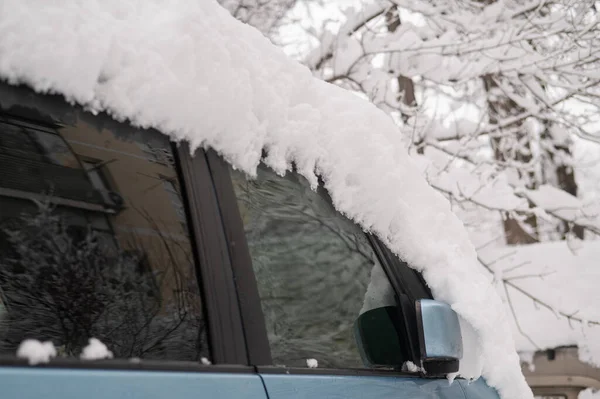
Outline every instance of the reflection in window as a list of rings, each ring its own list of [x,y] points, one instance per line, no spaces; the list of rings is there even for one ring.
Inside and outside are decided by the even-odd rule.
[[[163,183],[165,177],[175,184],[179,184],[173,162],[153,162],[137,143],[152,142],[152,147],[166,160],[172,159],[171,146],[167,138],[155,132],[128,129],[128,134],[85,122],[78,117],[68,123],[52,125],[22,118],[10,109],[0,111],[0,354],[14,354],[20,342],[26,338],[53,341],[61,356],[78,356],[90,337],[96,337],[105,343],[117,358],[131,358],[196,361],[208,355],[207,340],[191,246],[186,225],[181,222],[185,215],[178,189],[172,192],[165,190]]]
[[[163,186],[168,194],[171,201],[172,206],[176,211],[178,218],[181,223],[186,223],[186,219],[184,206],[182,202],[181,197],[179,190],[176,186],[176,182],[172,180],[168,179],[163,179]]]
[[[248,181],[241,172],[232,171],[234,186],[245,230],[263,308],[274,364],[306,368],[306,359],[316,358],[320,367],[343,368],[364,368],[355,337],[353,326],[358,317],[366,311],[395,304],[393,290],[364,233],[354,224],[334,210],[326,194],[312,191],[304,179],[292,173],[283,178],[261,166],[257,179]]]

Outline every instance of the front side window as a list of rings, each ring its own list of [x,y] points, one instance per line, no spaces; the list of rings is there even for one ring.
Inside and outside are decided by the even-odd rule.
[[[96,123],[94,117],[74,110],[64,122],[53,124],[51,116],[35,119],[45,110],[8,107],[0,110],[0,355],[14,355],[21,341],[28,338],[54,342],[60,357],[78,357],[90,338],[98,338],[119,358],[195,361],[208,356],[207,337],[193,255],[179,187],[181,182],[172,162],[157,162],[155,156],[145,151],[148,143],[155,150],[172,158],[171,142],[156,132],[136,130],[117,123]]]
[[[370,310],[396,306],[395,295],[386,275],[367,237],[361,229],[336,211],[324,191],[313,191],[305,179],[295,174],[288,174],[283,178],[261,165],[256,180],[249,180],[240,172],[232,171],[232,179],[245,231],[266,322],[269,342],[274,364],[292,367],[306,367],[308,359],[315,359],[319,367],[336,368],[365,368],[366,364],[357,336],[356,320]],[[383,348],[397,346],[398,342],[384,342]],[[386,341],[385,335],[380,335],[380,340]],[[389,340],[398,340],[397,335]]]

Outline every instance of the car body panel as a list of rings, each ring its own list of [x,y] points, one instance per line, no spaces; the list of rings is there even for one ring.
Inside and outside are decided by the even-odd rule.
[[[328,398],[361,399],[371,398],[376,399],[466,399],[462,387],[457,383],[449,384],[447,379],[430,379],[406,376],[351,376],[329,375],[298,375],[276,374],[261,374],[266,388],[269,399],[305,399]]]
[[[6,398],[33,399],[45,398],[54,399],[157,399],[173,398],[182,399],[242,398],[247,399],[267,399],[264,388],[259,376],[255,374],[195,372],[145,371],[81,369],[22,367],[0,367],[0,377],[1,397]]]
[[[467,399],[500,399],[498,392],[493,388],[489,386],[483,378],[479,378],[478,380],[471,382],[464,380],[458,380],[458,382],[463,388],[465,392]]]

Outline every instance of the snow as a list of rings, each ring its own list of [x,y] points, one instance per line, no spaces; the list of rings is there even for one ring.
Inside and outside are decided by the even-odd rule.
[[[213,1],[182,1],[137,0],[122,2],[113,0],[57,1],[42,4],[12,0],[5,0],[0,6],[0,77],[12,83],[26,83],[39,92],[61,93],[69,101],[83,105],[92,112],[106,111],[119,120],[128,120],[139,126],[156,128],[176,140],[187,140],[193,149],[201,146],[214,148],[234,167],[254,177],[264,149],[268,155],[264,162],[280,174],[295,167],[315,188],[320,175],[337,209],[367,230],[376,234],[395,252],[423,274],[436,298],[448,302],[477,337],[464,343],[465,350],[474,354],[470,362],[462,361],[462,376],[477,378],[481,372],[490,385],[497,388],[502,398],[530,398],[532,394],[521,372],[504,306],[491,281],[478,264],[476,252],[462,223],[452,212],[446,199],[430,187],[411,158],[393,121],[373,105],[344,90],[315,79],[308,69],[289,59],[256,30],[237,21]]]
[[[201,357],[201,364],[206,365],[210,365],[212,364],[210,360],[209,359],[205,357]]]
[[[406,361],[403,365],[402,370],[405,371],[412,373],[415,373],[424,371],[424,370],[412,362],[410,361]]]
[[[318,366],[318,361],[316,359],[312,358],[311,359],[307,359],[306,362],[308,368],[317,368]]]
[[[562,219],[580,225],[584,226],[594,232],[600,233],[600,206],[596,203],[584,203],[576,197],[564,191],[549,185],[542,185],[536,190],[528,190],[524,191],[524,195],[537,206]]]
[[[113,359],[113,353],[109,350],[108,350],[107,346],[98,339],[94,338],[90,338],[87,346],[83,348],[80,358],[84,360],[90,360]]]
[[[33,339],[27,339],[22,341],[17,351],[17,357],[23,359],[27,359],[30,365],[34,365],[49,362],[51,358],[56,357],[57,352],[52,342],[43,342]]]
[[[579,393],[578,395],[578,399],[596,399],[600,398],[600,391],[596,391],[591,388],[587,388]]]
[[[506,248],[486,249],[480,252],[481,258],[495,270],[500,270],[502,276],[508,283],[506,291],[502,293],[507,301],[507,308],[511,303],[515,310],[518,322],[511,320],[517,348],[521,353],[521,358],[526,364],[526,353],[530,354],[535,351],[569,345],[577,345],[579,349],[579,359],[600,367],[600,310],[597,305],[600,301],[600,271],[597,266],[600,258],[600,240],[592,241],[580,241],[576,247],[566,241],[552,242]],[[532,298],[537,298],[537,304]]]
[[[363,305],[359,313],[362,314],[370,310],[388,306],[394,306],[395,302],[395,294],[385,273],[382,267],[378,263],[373,265],[370,275],[370,280],[366,292],[364,296]]]
[[[527,365],[529,371],[534,372],[535,370],[535,366],[534,361],[535,351],[518,351],[521,363]]]
[[[495,171],[493,166],[484,164],[475,166],[467,164],[450,167],[451,160],[449,161],[447,154],[430,147],[425,150],[426,157],[422,157],[421,161],[426,165],[425,173],[430,184],[441,192],[450,193],[457,201],[468,200],[488,209],[509,210],[527,210],[527,199],[516,196],[514,189],[509,183],[506,175]]]

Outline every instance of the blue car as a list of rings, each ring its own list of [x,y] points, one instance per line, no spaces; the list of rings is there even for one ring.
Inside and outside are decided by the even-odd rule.
[[[470,383],[459,378],[450,384],[446,376],[457,371],[463,351],[457,315],[446,305],[434,300],[422,277],[377,240],[335,210],[325,190],[312,191],[307,181],[295,172],[282,177],[261,165],[256,178],[248,179],[211,150],[191,152],[186,143],[173,143],[159,131],[135,128],[104,114],[94,115],[63,101],[62,97],[36,94],[30,88],[0,83],[0,390],[2,399],[233,398],[269,399],[332,398],[494,399],[499,395],[481,379]],[[37,340],[52,348],[45,361],[28,356],[20,348],[24,340]],[[94,342],[106,350],[94,354],[89,342]]]

